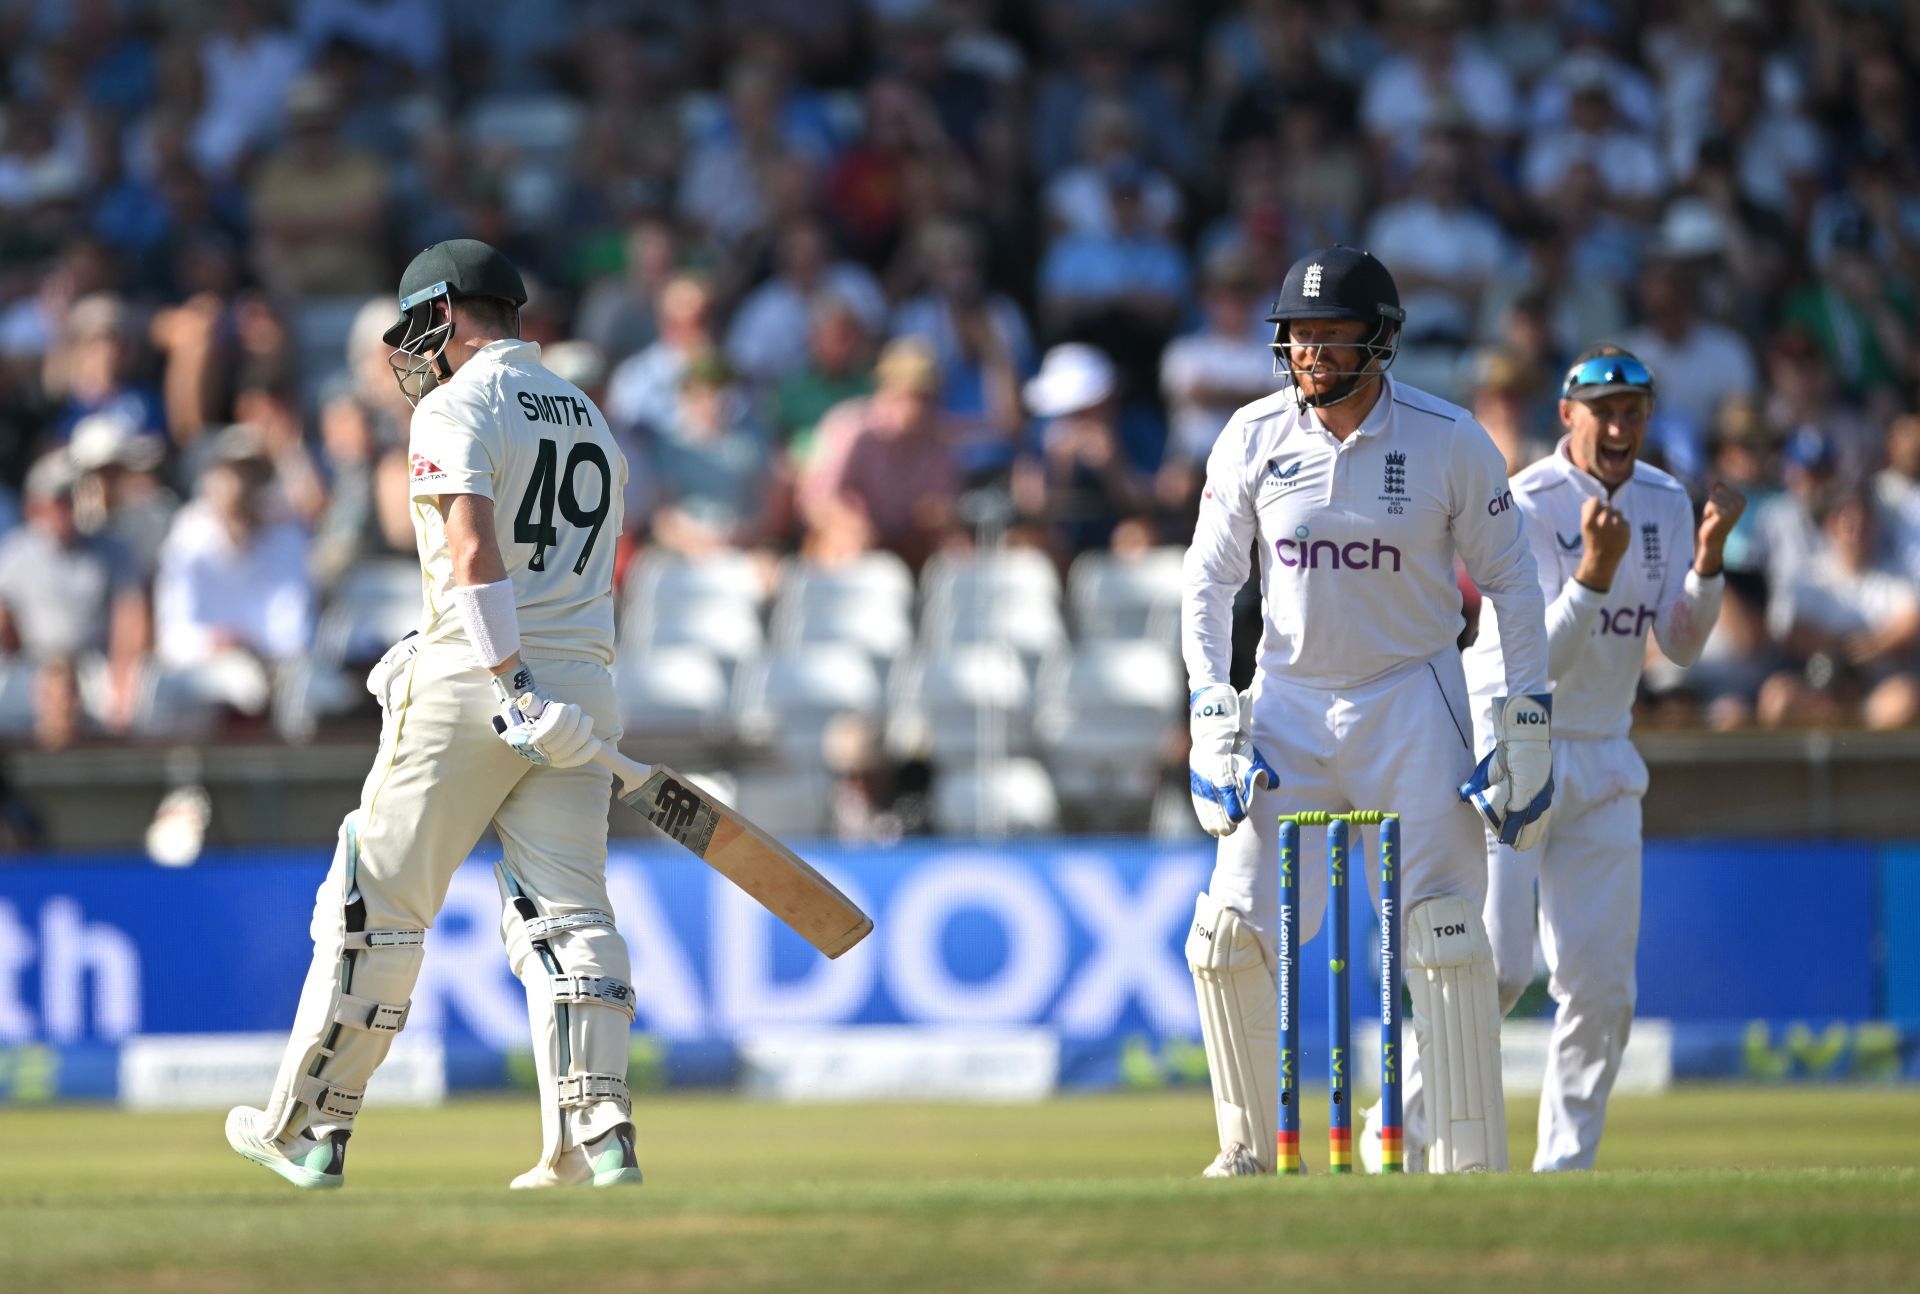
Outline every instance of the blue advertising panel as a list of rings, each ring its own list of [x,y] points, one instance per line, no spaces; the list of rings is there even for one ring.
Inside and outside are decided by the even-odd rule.
[[[837,961],[827,962],[727,883],[673,848],[618,847],[610,863],[609,892],[632,954],[641,1030],[668,1042],[707,1043],[773,1025],[914,1024],[1045,1027],[1060,1037],[1063,1068],[1100,1082],[1129,1067],[1191,1070],[1198,1022],[1182,944],[1213,853],[1210,846],[1064,838],[1001,845],[928,841],[881,851],[815,846],[806,852],[877,919],[876,935]],[[137,860],[75,861],[50,858],[0,865],[0,1047],[83,1047],[145,1034],[282,1031],[290,1020],[308,956],[308,911],[328,858],[321,850],[222,856],[176,871]],[[1882,1010],[1880,936],[1895,933],[1877,909],[1882,851],[1868,845],[1723,841],[1650,844],[1639,972],[1642,1015],[1688,1022],[1806,1021],[1816,1032],[1834,1021],[1872,1020]],[[409,1026],[495,1052],[525,1046],[525,999],[506,969],[498,928],[498,896],[487,859],[462,867],[431,936]],[[1364,1018],[1378,999],[1372,904],[1356,895],[1351,929],[1356,1013]],[[1302,949],[1302,1007],[1309,1051],[1324,1045],[1325,939]],[[1319,840],[1308,840],[1304,871],[1325,870]]]

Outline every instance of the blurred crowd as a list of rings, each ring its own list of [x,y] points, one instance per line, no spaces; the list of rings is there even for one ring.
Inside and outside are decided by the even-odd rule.
[[[357,563],[411,553],[403,403],[379,341],[401,265],[431,241],[471,235],[507,250],[530,280],[524,333],[605,408],[633,463],[622,553],[743,550],[829,562],[881,548],[917,567],[937,550],[993,539],[1072,556],[1186,542],[1210,444],[1233,408],[1274,388],[1265,304],[1295,256],[1336,239],[1370,247],[1396,274],[1409,317],[1395,375],[1471,407],[1518,468],[1554,446],[1558,376],[1579,349],[1611,338],[1651,364],[1661,389],[1648,455],[1696,489],[1725,478],[1755,499],[1728,552],[1731,598],[1707,660],[1649,672],[1648,718],[1711,725],[1920,722],[1920,317],[1920,5],[1894,0],[1717,0],[1675,5],[1540,0],[1174,3],[1151,0],[500,0],[5,0],[0,18],[0,645],[30,674],[37,739],[48,747],[135,729],[156,668],[212,680],[238,731],[266,712],[277,674],[310,650],[319,613]]]

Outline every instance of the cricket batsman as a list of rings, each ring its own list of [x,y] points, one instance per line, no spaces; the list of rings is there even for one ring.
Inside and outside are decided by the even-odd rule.
[[[1289,269],[1273,312],[1275,366],[1291,384],[1235,412],[1212,449],[1196,533],[1185,558],[1182,636],[1190,684],[1191,791],[1202,826],[1219,840],[1216,863],[1187,942],[1215,1099],[1220,1150],[1205,1175],[1225,1178],[1276,1169],[1278,813],[1299,810],[1389,809],[1402,814],[1406,973],[1419,1049],[1428,1058],[1429,1168],[1440,1173],[1507,1168],[1495,963],[1481,913],[1487,887],[1483,823],[1516,848],[1531,848],[1547,828],[1553,792],[1544,600],[1498,449],[1469,413],[1389,376],[1405,315],[1391,274],[1373,255],[1339,244],[1310,253]],[[1467,690],[1456,643],[1463,607],[1454,574],[1456,552],[1507,627],[1502,694],[1492,699],[1493,749],[1476,767]],[[1229,683],[1231,606],[1255,551],[1266,617],[1250,692],[1239,696]],[[1327,905],[1324,869],[1304,869],[1301,938],[1317,931]]]
[[[541,1157],[512,1187],[639,1183],[626,1072],[635,1002],[627,949],[616,929],[604,882],[610,774],[588,760],[619,733],[610,667],[614,652],[613,563],[627,469],[602,413],[579,389],[543,368],[538,346],[519,339],[519,310],[528,296],[516,267],[489,244],[463,239],[432,245],[412,260],[399,283],[399,318],[386,332],[396,376],[414,410],[410,429],[412,514],[423,575],[423,626],[387,653],[367,681],[385,711],[379,751],[356,809],[346,817],[310,922],[314,951],[284,1058],[264,1109],[237,1107],[227,1116],[226,1137],[235,1151],[302,1188],[338,1188],[366,1086],[405,1022],[427,935],[453,874],[491,823],[501,840],[502,931],[513,972],[526,984],[543,1129]]]
[[[1656,394],[1654,376],[1639,359],[1615,346],[1598,346],[1581,355],[1565,376],[1559,414],[1566,432],[1555,453],[1517,474],[1511,485],[1547,603],[1548,665],[1555,708],[1557,809],[1540,849],[1525,856],[1496,841],[1489,843],[1490,886],[1485,912],[1498,974],[1502,1014],[1511,1009],[1531,980],[1538,886],[1538,929],[1556,1009],[1539,1112],[1536,1172],[1592,1168],[1634,1011],[1642,865],[1641,806],[1649,772],[1629,738],[1632,706],[1651,634],[1665,655],[1683,667],[1697,661],[1720,614],[1723,548],[1747,502],[1729,485],[1713,484],[1697,527],[1692,502],[1678,480],[1639,460]],[[1465,658],[1480,748],[1498,742],[1499,694],[1516,653],[1536,651],[1531,620],[1516,645],[1506,604],[1494,604]]]

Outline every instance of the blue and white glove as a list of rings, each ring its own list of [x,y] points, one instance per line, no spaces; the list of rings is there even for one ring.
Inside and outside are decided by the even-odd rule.
[[[1460,798],[1475,805],[1502,843],[1522,851],[1532,849],[1546,836],[1554,787],[1551,752],[1551,694],[1524,694],[1494,698],[1495,748],[1477,767],[1459,791]]]
[[[1229,836],[1247,816],[1256,783],[1269,788],[1278,784],[1278,776],[1250,741],[1250,715],[1243,708],[1243,698],[1228,684],[1212,684],[1193,693],[1190,702],[1190,789],[1199,823],[1213,837]]]
[[[551,700],[538,691],[530,668],[523,663],[510,674],[493,678],[493,688],[501,704],[501,715],[492,720],[496,733],[517,753],[534,765],[568,768],[587,763],[600,745],[592,733],[592,719],[579,705]]]

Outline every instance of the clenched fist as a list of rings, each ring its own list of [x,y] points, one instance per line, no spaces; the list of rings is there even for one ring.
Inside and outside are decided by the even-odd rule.
[[[1711,485],[1698,531],[1694,567],[1695,573],[1704,579],[1721,575],[1725,543],[1744,512],[1747,502],[1743,493],[1731,485],[1717,481]]]
[[[1599,498],[1590,498],[1583,505],[1580,524],[1585,549],[1574,579],[1598,592],[1608,592],[1619,564],[1627,551],[1631,540],[1631,526],[1620,511]]]

